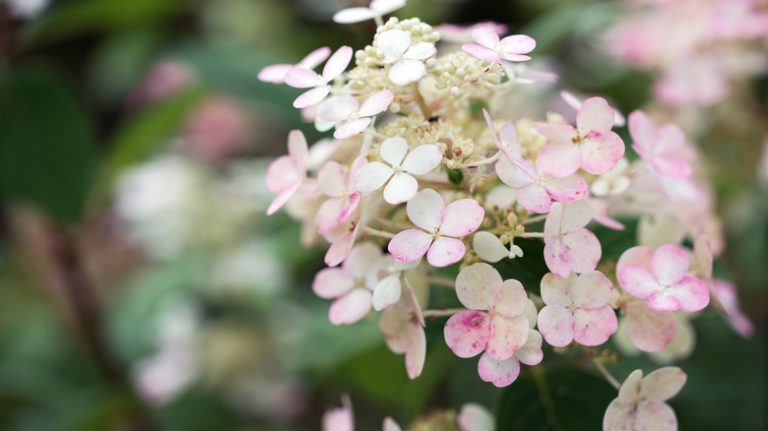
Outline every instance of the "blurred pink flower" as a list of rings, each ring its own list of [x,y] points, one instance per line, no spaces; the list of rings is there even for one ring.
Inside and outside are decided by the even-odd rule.
[[[603,426],[603,431],[647,430],[660,431],[672,431],[677,430],[677,421],[674,411],[664,402],[677,394],[686,382],[687,376],[679,367],[666,367],[654,371],[644,377],[641,370],[635,370],[627,378],[620,387],[618,397],[611,402],[607,409],[604,417]]]

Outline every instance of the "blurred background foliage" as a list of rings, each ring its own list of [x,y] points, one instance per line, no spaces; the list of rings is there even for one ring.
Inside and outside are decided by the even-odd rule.
[[[267,196],[261,179],[267,159],[283,153],[288,129],[301,128],[312,141],[319,137],[289,104],[299,91],[258,82],[255,74],[267,64],[296,61],[316,46],[349,44],[358,49],[369,42],[373,26],[337,26],[329,20],[334,12],[355,2],[339,0],[53,0],[35,18],[19,18],[0,1],[0,373],[0,430],[316,430],[322,412],[344,393],[352,395],[359,430],[379,429],[382,417],[390,414],[401,423],[472,400],[495,410],[500,430],[596,430],[614,390],[587,367],[579,368],[547,352],[548,362],[502,391],[478,380],[474,361],[456,359],[442,342],[442,318],[428,322],[429,351],[424,375],[412,382],[406,378],[402,358],[387,351],[374,319],[350,327],[332,328],[326,317],[327,304],[312,295],[308,285],[321,264],[322,250],[300,250],[300,228],[283,216],[265,219]],[[751,339],[739,338],[716,313],[706,311],[694,322],[698,341],[693,355],[681,364],[690,377],[682,393],[672,401],[683,430],[758,430],[766,427],[766,332],[768,269],[768,200],[756,177],[761,138],[752,121],[765,121],[768,110],[768,77],[760,77],[748,86],[754,118],[734,115],[730,106],[713,107],[718,123],[699,142],[709,157],[730,244],[716,271],[740,285],[743,305],[758,329]],[[625,113],[648,104],[650,77],[602,54],[601,36],[620,11],[616,2],[591,0],[411,0],[399,17],[418,16],[428,23],[498,21],[538,39],[537,57],[546,57],[562,78],[559,86],[611,98]],[[513,261],[505,271],[529,285],[543,269]],[[646,357],[624,358],[611,369],[622,378],[635,368],[656,368]],[[633,242],[631,229],[625,236],[604,238],[607,256],[616,256]],[[431,300],[449,307],[456,299],[448,296]]]

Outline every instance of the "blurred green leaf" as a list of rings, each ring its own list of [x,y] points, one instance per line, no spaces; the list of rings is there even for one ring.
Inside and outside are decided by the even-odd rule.
[[[544,275],[549,271],[543,257],[543,253],[544,245],[542,241],[537,239],[519,239],[514,242],[523,250],[524,254],[523,258],[508,259],[504,259],[495,265],[498,270],[504,279],[512,278],[521,282],[527,291],[538,293],[540,282]]]
[[[6,71],[0,78],[0,188],[9,195],[36,205],[60,221],[75,222],[81,217],[95,162],[93,155],[93,137],[89,120],[66,84],[48,74],[37,71]]]

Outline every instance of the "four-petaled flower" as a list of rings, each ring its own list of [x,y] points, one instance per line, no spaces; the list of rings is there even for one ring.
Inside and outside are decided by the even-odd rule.
[[[674,412],[666,402],[680,391],[687,379],[686,375],[679,367],[666,367],[654,371],[644,377],[641,370],[634,370],[622,384],[619,390],[618,397],[610,403],[605,413],[603,421],[603,431],[611,431],[647,430],[660,431],[677,431],[677,420]]]
[[[323,69],[322,76],[313,71],[313,70],[301,67],[295,67],[290,70],[285,77],[285,83],[292,87],[303,89],[308,88],[310,89],[296,98],[293,104],[294,107],[301,109],[316,105],[323,101],[331,92],[331,83],[344,72],[351,60],[353,51],[349,46],[342,46],[327,61]]]
[[[407,0],[371,0],[369,7],[356,7],[344,9],[336,13],[333,17],[334,22],[342,24],[347,24],[356,23],[373,19],[380,20],[383,16],[391,13],[405,6]]]
[[[411,33],[401,30],[389,30],[378,35],[374,42],[374,46],[384,55],[384,64],[391,65],[388,75],[390,80],[397,85],[403,86],[419,80],[426,74],[426,68],[423,61],[434,55],[436,52],[435,46],[431,43],[423,42],[413,44],[412,41]]]
[[[418,183],[413,175],[424,175],[437,167],[442,159],[442,154],[438,146],[433,144],[422,145],[410,150],[406,141],[400,137],[394,137],[386,140],[382,143],[378,153],[387,164],[377,161],[368,163],[357,172],[355,179],[355,184],[358,191],[363,192],[369,192],[379,189],[386,183],[383,194],[385,201],[391,204],[397,204],[408,201],[415,195],[418,189]]]
[[[594,270],[599,262],[602,252],[600,242],[594,234],[585,228],[592,218],[592,209],[588,202],[582,200],[568,205],[554,203],[546,219],[544,229],[544,259],[551,272],[563,278],[567,278],[571,272],[582,273]]]
[[[350,219],[360,200],[360,193],[354,189],[353,178],[357,171],[365,162],[364,157],[359,157],[353,164],[348,173],[344,166],[334,161],[326,162],[318,172],[318,184],[325,196],[330,197],[320,207],[317,213],[315,221],[318,232],[322,235],[327,235],[342,223]]]
[[[338,139],[346,139],[361,133],[370,125],[373,117],[385,111],[393,101],[394,95],[390,90],[383,90],[373,94],[360,104],[356,98],[351,96],[339,96],[331,98],[318,106],[316,122],[322,126],[321,128],[326,130],[335,127],[334,137]]]
[[[329,57],[331,53],[330,47],[322,47],[313,51],[305,57],[298,63],[294,65],[290,64],[276,64],[264,67],[258,74],[257,78],[262,81],[277,84],[283,84],[287,75],[293,68],[300,68],[309,70],[313,70]]]
[[[420,229],[409,229],[398,233],[389,243],[388,250],[398,262],[411,262],[419,259],[426,254],[428,263],[435,267],[444,267],[460,261],[466,252],[465,244],[459,239],[470,234],[476,230],[484,219],[485,211],[474,199],[460,199],[446,206],[442,196],[433,189],[424,189],[416,194],[407,204],[406,208],[409,219]]]
[[[456,292],[459,300],[468,310],[460,311],[449,318],[444,328],[444,335],[447,346],[460,358],[472,358],[485,350],[478,363],[478,373],[483,380],[491,382],[497,386],[506,386],[514,380],[519,372],[519,364],[515,354],[525,346],[531,332],[531,325],[525,314],[528,303],[527,295],[521,283],[512,279],[504,281],[494,267],[484,263],[477,263],[462,269],[456,280]],[[536,353],[535,336],[530,349],[523,350],[522,359],[526,362],[538,362],[542,358]]]
[[[338,325],[355,323],[364,317],[371,309],[372,291],[379,280],[379,271],[386,264],[381,251],[377,246],[371,243],[363,243],[354,247],[340,268],[326,268],[317,273],[313,282],[313,291],[323,299],[336,299],[331,305],[329,311],[329,319],[332,324]]]
[[[271,192],[277,195],[267,210],[267,214],[271,215],[281,208],[299,189],[304,182],[306,177],[308,153],[308,148],[306,140],[301,131],[294,130],[289,133],[288,142],[288,154],[280,157],[271,162],[267,169],[265,181],[267,189]]]
[[[580,275],[572,274],[565,279],[551,273],[546,274],[541,281],[541,295],[545,305],[538,314],[539,330],[548,344],[558,347],[566,346],[573,341],[586,346],[596,346],[605,343],[617,328],[617,320],[615,312],[608,304],[613,291],[612,283],[599,271],[590,271]]]
[[[617,265],[617,278],[622,288],[632,295],[644,300],[651,309],[661,311],[680,311],[692,312],[701,310],[709,304],[709,291],[705,282],[698,278],[690,275],[690,257],[688,252],[680,246],[666,244],[659,247],[654,251],[651,247],[641,246],[633,247],[623,253]]]
[[[657,129],[644,112],[638,110],[631,113],[629,117],[629,129],[633,142],[633,148],[643,160],[647,162],[656,173],[673,178],[686,178],[692,174],[692,169],[688,161],[691,152],[686,143],[685,136],[678,126],[673,124],[664,124]]]
[[[380,328],[385,337],[386,344],[393,352],[405,355],[406,369],[409,378],[414,379],[421,374],[424,364],[426,353],[426,337],[424,329],[425,324],[419,304],[412,289],[409,286],[399,302],[383,311],[380,320]]]
[[[623,140],[612,130],[615,112],[603,98],[593,97],[586,100],[578,111],[576,128],[569,124],[541,123],[536,123],[536,129],[552,143],[547,145],[540,150],[537,159],[543,173],[557,177],[565,177],[573,174],[580,168],[591,174],[602,174],[613,168],[619,159],[623,156],[625,149]]]
[[[487,27],[477,27],[472,32],[472,37],[475,43],[463,45],[462,50],[471,56],[481,60],[491,62],[500,62],[503,60],[514,62],[529,61],[531,57],[526,55],[535,49],[536,45],[536,41],[528,35],[513,35],[500,39],[499,35],[491,28]]]

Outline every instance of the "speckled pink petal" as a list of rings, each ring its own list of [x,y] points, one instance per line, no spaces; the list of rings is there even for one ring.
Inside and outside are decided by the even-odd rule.
[[[494,298],[494,293],[503,281],[497,270],[490,265],[483,263],[478,263],[466,267],[461,270],[456,278],[455,287],[457,296],[462,305],[470,309],[477,310],[486,310],[490,309]]]
[[[362,288],[356,288],[332,303],[329,309],[329,319],[332,324],[336,325],[351,324],[357,322],[367,315],[371,308],[372,294],[370,290]]]
[[[656,250],[651,260],[651,269],[657,281],[664,286],[668,286],[677,282],[687,275],[690,263],[688,252],[681,247],[673,245],[663,245]]]
[[[528,303],[528,296],[522,284],[518,281],[510,278],[499,285],[497,283],[493,298],[492,308],[498,313],[509,318],[512,318],[523,313]]]
[[[460,199],[449,204],[445,209],[442,222],[439,230],[441,234],[453,237],[463,237],[477,230],[483,220],[486,211],[473,199]]]
[[[532,329],[529,333],[526,343],[515,353],[515,357],[522,363],[530,366],[539,364],[542,361],[543,357],[542,345],[543,339],[541,335],[538,331]]]
[[[692,276],[687,276],[675,284],[668,287],[662,292],[654,296],[647,301],[650,308],[662,311],[673,311],[680,310],[688,312],[693,312],[701,310],[709,304],[709,290],[704,282]]]
[[[536,130],[547,138],[547,140],[553,144],[568,145],[573,145],[572,139],[577,135],[576,130],[570,124],[556,123],[549,123],[539,122],[534,124]]]
[[[466,253],[466,249],[464,243],[460,240],[448,237],[437,237],[430,247],[427,253],[427,260],[430,265],[438,268],[448,266],[460,261]]]
[[[519,348],[524,345],[527,339],[530,327],[528,322],[524,315],[517,315],[513,317],[506,317],[499,314],[491,317],[490,330],[490,336],[488,341],[487,352],[490,357],[497,360],[504,360],[512,357]]]
[[[500,388],[508,386],[516,380],[519,375],[520,369],[519,361],[514,357],[509,358],[501,361],[493,359],[486,351],[480,358],[478,362],[478,374],[482,380],[491,383],[495,386]]]
[[[386,202],[395,205],[408,201],[416,194],[418,187],[418,182],[412,175],[401,172],[394,175],[384,189],[383,196]]]
[[[574,340],[580,344],[587,346],[597,346],[606,342],[617,329],[617,319],[614,310],[608,306],[589,310],[579,309],[574,312]]]
[[[618,399],[614,399],[608,406],[603,419],[603,431],[638,431],[634,426],[633,414],[635,406],[634,404],[623,402]]]
[[[571,293],[574,302],[578,307],[591,309],[605,306],[611,298],[613,293],[613,287],[611,281],[599,271],[590,271],[582,274],[573,282],[571,289]]]
[[[580,146],[580,153],[581,167],[587,172],[594,175],[598,175],[610,171],[624,154],[625,150],[625,146],[618,134],[610,132],[605,132],[598,136],[590,136],[584,139]]]
[[[631,303],[627,307],[627,313],[629,329],[629,337],[633,344],[639,349],[646,352],[658,352],[664,349],[674,337],[676,333],[676,324],[672,314],[659,312],[649,309],[642,301],[636,301]]]
[[[605,99],[598,97],[591,97],[584,101],[577,115],[577,122],[579,133],[586,136],[590,131],[605,132],[610,131],[613,126],[614,120],[614,110],[610,106]]]
[[[501,56],[492,50],[482,46],[478,44],[466,44],[462,46],[462,50],[467,54],[477,59],[489,62],[498,62],[502,60]]]
[[[444,328],[444,335],[446,343],[451,350],[459,357],[464,358],[469,358],[475,356],[484,350],[488,344],[490,336],[490,318],[486,313],[478,311],[462,311],[455,314],[448,319]]]
[[[622,288],[632,295],[637,297],[643,299],[660,292],[662,288],[656,280],[652,273],[644,267],[633,264],[627,264],[622,267],[618,274],[618,280]]]
[[[581,161],[580,156],[579,146],[569,143],[564,144],[549,144],[543,147],[538,154],[536,163],[541,173],[558,178],[566,177],[573,174],[579,169]]]
[[[570,292],[571,286],[576,281],[576,275],[572,273],[569,277],[565,278],[560,277],[553,273],[546,273],[543,277],[540,283],[540,291],[542,299],[546,305],[559,305],[565,307],[567,307],[573,304],[573,298]]]
[[[572,175],[564,178],[546,177],[545,180],[545,187],[548,194],[553,200],[564,203],[575,202],[585,197],[589,187],[585,180],[580,176],[576,175]]]
[[[355,280],[344,270],[336,268],[327,268],[317,273],[312,284],[312,288],[316,295],[322,298],[329,299],[336,298],[344,294],[354,288],[355,284]]]
[[[393,237],[388,246],[388,250],[395,260],[399,262],[413,262],[422,258],[427,252],[432,242],[432,235],[417,229],[411,229],[400,232]]]
[[[440,194],[434,190],[430,189],[423,189],[417,193],[413,198],[409,200],[406,209],[409,219],[417,226],[429,232],[435,232],[440,225],[443,212],[445,208],[444,201]]]
[[[549,212],[551,205],[551,199],[549,194],[543,186],[539,184],[531,184],[518,190],[517,196],[517,200],[520,206],[529,212],[543,214]]]
[[[537,324],[540,332],[548,344],[557,347],[562,347],[568,345],[573,341],[574,333],[573,329],[574,325],[574,318],[569,309],[559,305],[546,305],[539,313]]]
[[[635,417],[634,426],[636,430],[661,431],[677,431],[678,427],[677,420],[674,412],[670,406],[662,402],[655,402],[648,401],[639,403]]]

